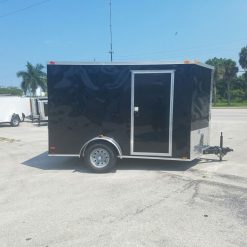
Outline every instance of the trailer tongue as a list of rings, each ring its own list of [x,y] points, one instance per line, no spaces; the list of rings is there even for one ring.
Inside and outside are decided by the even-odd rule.
[[[220,146],[210,146],[206,147],[203,151],[203,154],[214,154],[218,156],[220,160],[221,162],[222,160],[222,159],[228,152],[232,152],[234,150],[228,147],[223,147],[223,134],[221,131],[220,142]]]

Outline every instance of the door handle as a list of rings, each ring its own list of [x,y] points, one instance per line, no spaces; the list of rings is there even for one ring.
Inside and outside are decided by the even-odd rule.
[[[137,113],[139,112],[139,107],[137,106],[134,107],[134,112]]]

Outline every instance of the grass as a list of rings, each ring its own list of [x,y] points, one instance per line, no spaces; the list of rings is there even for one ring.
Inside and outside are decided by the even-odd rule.
[[[226,101],[220,101],[222,102],[218,102],[217,101],[216,106],[212,106],[215,107],[246,107],[247,109],[247,101],[235,101],[231,102],[231,105],[229,106],[228,105]]]

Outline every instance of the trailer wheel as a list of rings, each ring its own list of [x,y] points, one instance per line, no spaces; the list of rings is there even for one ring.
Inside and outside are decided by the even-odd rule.
[[[18,116],[16,115],[14,116],[13,116],[10,123],[12,127],[18,127],[20,122],[20,120]]]
[[[108,172],[112,170],[115,166],[117,161],[116,153],[114,149],[109,145],[101,143],[95,143],[86,148],[84,158],[86,163],[94,172],[101,173]]]

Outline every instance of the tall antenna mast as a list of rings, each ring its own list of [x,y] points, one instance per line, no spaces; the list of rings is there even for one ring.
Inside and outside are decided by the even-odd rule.
[[[113,60],[113,55],[114,51],[113,53],[112,37],[112,12],[111,10],[112,6],[111,2],[113,1],[109,0],[110,14],[110,51],[109,51],[111,63]]]

